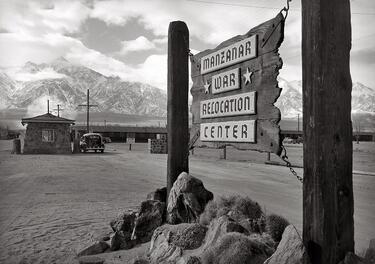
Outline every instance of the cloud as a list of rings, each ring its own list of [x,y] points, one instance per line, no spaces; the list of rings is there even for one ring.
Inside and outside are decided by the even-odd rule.
[[[167,91],[167,55],[165,54],[163,55],[152,55],[147,58],[144,63],[140,65],[136,68],[134,72],[134,76],[137,77],[137,76],[142,77],[137,81],[145,82]]]
[[[148,1],[146,0],[139,0],[135,3],[131,0],[111,0],[107,1],[96,1],[90,16],[102,20],[109,24],[124,25],[132,19],[137,19],[147,30],[151,30],[156,36],[166,36],[168,33],[168,26],[171,21],[181,20],[186,22],[190,30],[190,34],[195,36],[210,44],[217,44],[234,35],[238,34],[242,34],[247,31],[252,27],[276,15],[275,10],[269,10],[265,9],[260,12],[256,9],[246,8],[241,8],[230,6],[214,5],[185,1],[159,0]],[[278,6],[278,2],[272,1]]]
[[[78,31],[82,22],[87,18],[91,11],[91,9],[81,2],[69,0],[62,1],[56,0],[47,2],[45,1],[31,1],[16,0],[12,1],[0,1],[0,23],[1,27],[9,32],[18,33],[42,34],[51,33],[72,33]]]
[[[190,47],[200,50],[216,47],[220,43],[238,34],[243,34],[253,27],[277,15],[277,10],[261,9],[215,4],[200,3],[188,1],[162,0],[110,0],[106,1],[86,0],[76,0],[26,1],[20,0],[0,1],[0,63],[2,67],[19,66],[30,60],[37,63],[47,62],[62,55],[73,62],[82,64],[108,76],[118,76],[125,80],[145,82],[166,89],[167,54],[158,54],[166,47],[169,22],[177,20],[185,21],[189,29],[191,41]],[[372,76],[374,69],[372,40],[375,33],[372,24],[373,16],[352,16],[353,39],[352,58],[352,78],[375,86]],[[285,63],[280,74],[290,79],[301,79],[301,16],[300,11],[291,10],[285,25],[285,38],[279,52]],[[83,42],[84,24],[88,17],[98,19],[110,25],[118,25],[129,31],[128,41],[116,36],[116,41],[122,41],[122,47],[116,46],[118,53],[105,54],[91,48],[89,43]],[[362,8],[364,10],[373,6],[373,1],[365,0],[352,4],[354,9]],[[274,0],[267,0],[258,5],[283,8],[284,3]],[[127,56],[127,61],[121,61],[122,56],[114,58],[110,55],[130,55],[130,52],[138,52],[133,56],[139,58],[136,65],[131,56]],[[292,2],[292,8],[298,9],[301,5],[297,2]],[[141,54],[137,51],[148,51]],[[194,55],[199,51],[193,50]]]
[[[123,41],[121,42],[122,46],[121,50],[119,53],[123,55],[125,55],[131,52],[140,51],[151,50],[156,48],[155,44],[149,40],[145,37],[143,36],[141,36],[133,40],[127,41]]]
[[[168,37],[165,37],[161,38],[153,39],[152,42],[156,44],[167,44],[168,42]]]
[[[58,79],[62,78],[67,77],[66,75],[55,72],[52,68],[49,67],[35,73],[26,72],[21,70],[14,71],[10,70],[6,73],[13,78],[13,79],[24,82],[41,80],[46,79]]]

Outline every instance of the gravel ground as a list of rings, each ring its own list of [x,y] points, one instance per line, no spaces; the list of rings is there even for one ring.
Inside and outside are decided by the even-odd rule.
[[[109,222],[118,212],[136,208],[149,192],[158,187],[165,185],[166,179],[166,155],[152,155],[147,152],[147,144],[134,144],[131,153],[126,144],[116,143],[107,144],[106,154],[93,153],[70,155],[10,155],[12,141],[0,141],[0,263],[77,263],[76,251],[99,235],[109,231]],[[267,212],[273,212],[284,216],[301,230],[302,224],[302,186],[290,173],[287,167],[264,165],[265,154],[228,149],[226,161],[219,159],[221,151],[197,150],[190,160],[190,172],[203,181],[207,189],[212,190],[215,196],[233,194],[247,195],[258,201]],[[360,253],[368,244],[370,239],[375,237],[374,225],[375,221],[375,176],[354,174],[355,214],[355,228],[356,250]],[[354,170],[375,173],[375,143],[354,144]],[[125,263],[147,248],[147,244],[128,252],[124,251],[106,254],[107,263]],[[290,145],[288,149],[290,160],[295,164],[302,164],[302,145]],[[297,172],[302,175],[302,169],[296,168]],[[278,160],[273,155],[271,159]]]

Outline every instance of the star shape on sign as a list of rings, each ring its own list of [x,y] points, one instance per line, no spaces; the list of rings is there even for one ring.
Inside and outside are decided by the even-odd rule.
[[[251,78],[251,77],[253,73],[253,71],[252,73],[248,67],[246,73],[243,74],[243,75],[245,79],[245,84],[250,83],[252,83]]]
[[[207,95],[209,92],[209,88],[211,84],[207,82],[208,83],[204,84],[205,92]]]

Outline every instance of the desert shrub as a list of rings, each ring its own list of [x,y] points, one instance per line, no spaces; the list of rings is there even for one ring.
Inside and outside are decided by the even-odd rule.
[[[266,219],[264,215],[262,215],[262,216],[256,219],[246,219],[241,221],[240,224],[245,228],[251,233],[257,233],[261,234],[261,233],[265,232],[266,223]]]
[[[280,242],[282,237],[282,235],[285,229],[289,224],[289,222],[283,217],[275,214],[271,214],[266,217],[266,231],[276,242]]]
[[[137,254],[136,258],[132,260],[132,262],[130,263],[135,264],[150,264],[150,262],[148,258],[144,256],[139,255]]]
[[[268,247],[260,240],[256,240],[250,239],[248,236],[234,232],[225,234],[216,244],[209,248],[202,254],[201,258],[202,264],[234,264],[238,263],[247,264],[262,264],[269,257],[271,252],[268,251]]]
[[[249,219],[251,220],[260,218],[263,214],[262,210],[258,203],[252,200],[248,197],[243,197],[236,195],[226,197],[224,196],[217,199],[209,202],[206,206],[204,211],[200,217],[200,223],[203,225],[208,225],[212,219],[217,218],[224,215],[227,215],[237,221],[244,219]]]

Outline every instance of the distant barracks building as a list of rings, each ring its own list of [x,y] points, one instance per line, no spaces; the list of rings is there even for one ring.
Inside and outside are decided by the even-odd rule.
[[[74,124],[74,120],[70,120],[53,115],[47,112],[46,114],[30,118],[26,118],[22,119],[22,125],[28,124],[27,125],[26,133],[25,137],[23,154],[65,154],[72,153],[71,146],[70,125]]]

